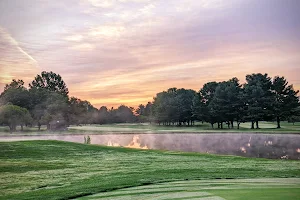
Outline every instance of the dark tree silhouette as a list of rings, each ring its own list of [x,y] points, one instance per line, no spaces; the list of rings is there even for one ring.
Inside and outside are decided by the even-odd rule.
[[[293,85],[288,85],[287,81],[284,77],[280,77],[276,76],[273,81],[273,92],[275,93],[274,112],[276,118],[277,124],[277,128],[281,128],[280,123],[281,120],[290,118],[293,114],[293,109],[299,105],[298,103],[298,99],[297,94],[300,92],[293,89]]]
[[[29,86],[31,88],[35,87],[36,88],[44,88],[50,91],[57,92],[65,96],[67,96],[69,92],[67,87],[65,83],[60,75],[53,72],[52,71],[50,72],[43,71],[40,76],[38,74]]]

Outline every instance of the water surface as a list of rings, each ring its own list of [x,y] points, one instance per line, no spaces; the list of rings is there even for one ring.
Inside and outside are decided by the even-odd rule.
[[[87,135],[91,138],[91,143],[95,144],[111,146],[120,146],[132,148],[154,149],[193,152],[197,152],[228,155],[237,155],[249,157],[257,157],[281,159],[300,159],[300,135],[292,134],[271,134],[225,133],[204,134],[194,133],[169,133],[159,134],[118,134],[96,135],[91,134]],[[83,143],[87,134],[77,135],[58,135],[45,135],[23,136],[0,136],[0,141],[40,140],[57,140]]]

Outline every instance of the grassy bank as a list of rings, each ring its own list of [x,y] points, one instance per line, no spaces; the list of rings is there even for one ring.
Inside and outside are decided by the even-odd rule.
[[[20,127],[17,128],[17,132],[14,132],[13,135],[29,135],[52,134],[80,134],[84,133],[93,134],[121,133],[169,133],[171,132],[178,133],[176,132],[197,133],[249,133],[289,133],[300,133],[300,123],[296,123],[294,124],[286,122],[281,122],[282,128],[277,130],[275,122],[260,122],[260,129],[250,129],[251,125],[250,123],[243,123],[240,125],[240,129],[229,129],[225,126],[223,129],[211,128],[210,124],[206,123],[197,122],[195,126],[162,126],[144,123],[144,124],[139,123],[129,124],[128,123],[122,124],[95,125],[69,126],[67,131],[47,131],[45,126],[42,126],[40,131],[35,127],[25,127],[23,132],[20,131]],[[0,135],[10,135],[8,127],[0,127]]]
[[[16,142],[0,143],[0,183],[1,199],[65,199],[94,194],[105,191],[109,191],[117,189],[129,187],[169,181],[207,179],[266,178],[284,178],[295,177],[300,178],[300,168],[299,161],[280,160],[255,159],[230,156],[222,156],[193,153],[167,152],[151,150],[140,150],[97,146],[55,141],[25,141],[23,142]]]
[[[251,123],[243,123],[240,125],[240,129],[227,129],[225,125],[223,129],[218,129],[216,128],[212,129],[210,124],[198,122],[193,126],[180,126],[182,127],[174,126],[163,126],[147,124],[123,124],[101,125],[96,125],[76,126],[72,126],[68,128],[69,132],[91,132],[100,133],[113,132],[146,133],[148,132],[153,133],[178,132],[186,132],[203,133],[226,132],[230,132],[237,133],[241,132],[266,133],[300,133],[300,123],[292,124],[293,123],[282,122],[282,128],[277,130],[277,126],[275,122],[260,122],[260,129],[251,129]]]

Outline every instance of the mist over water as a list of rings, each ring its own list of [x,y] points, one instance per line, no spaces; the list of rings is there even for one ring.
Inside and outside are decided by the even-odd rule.
[[[279,159],[289,159],[300,160],[300,135],[288,134],[231,134],[233,133],[203,134],[175,133],[170,134],[166,133],[167,134],[129,134],[89,135],[91,139],[91,144],[96,144],[110,146],[119,146],[131,148],[168,150],[177,151],[196,152],[227,155],[236,155],[248,157],[253,157]],[[1,136],[0,141],[38,140],[57,140],[83,143],[86,135],[53,135],[31,136]]]

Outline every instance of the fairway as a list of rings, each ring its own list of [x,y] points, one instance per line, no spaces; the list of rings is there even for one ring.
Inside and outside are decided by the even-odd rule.
[[[98,125],[74,126],[70,126],[67,131],[74,133],[79,132],[108,133],[168,133],[172,132],[177,133],[177,132],[198,133],[204,133],[227,132],[249,132],[262,133],[260,132],[267,133],[299,133],[300,129],[299,123],[294,124],[286,122],[282,122],[282,128],[277,130],[277,126],[276,122],[268,122],[260,121],[259,124],[260,129],[251,129],[251,123],[248,122],[240,124],[240,129],[236,129],[236,123],[234,129],[228,129],[225,125],[223,129],[217,129],[215,124],[214,130],[209,123],[204,123],[198,122],[193,126],[162,126],[154,124],[144,123],[134,123],[130,124],[128,123],[120,124]]]
[[[78,200],[131,200],[148,199],[155,200],[178,199],[188,199],[211,200],[235,200],[239,199],[248,200],[252,199],[293,200],[300,197],[300,179],[295,178],[285,179],[278,179],[274,178],[272,179],[248,179],[226,180],[207,180],[185,181],[173,182],[157,184],[147,186],[131,187],[133,188],[122,189],[111,192],[102,193],[81,198]]]
[[[172,192],[174,185],[182,187],[186,193],[191,189],[184,189],[194,183],[201,193],[206,192],[211,196],[218,196],[229,199],[224,192],[232,190],[213,190],[213,185],[205,185],[215,182],[218,187],[223,180],[226,188],[231,187],[231,179],[284,178],[300,178],[300,168],[299,161],[293,160],[278,160],[247,158],[234,156],[222,156],[206,154],[151,150],[143,150],[80,144],[76,143],[57,141],[24,141],[20,142],[0,142],[0,199],[66,199],[86,197],[104,192],[115,191],[119,189],[130,190],[134,187],[141,186],[146,187],[169,187]],[[283,179],[278,187],[285,189],[288,185],[291,189],[285,190],[292,194],[297,194],[287,180]],[[197,183],[190,180],[203,180],[203,187]],[[184,183],[180,186],[181,182],[175,183],[166,183],[186,180],[192,181]],[[210,187],[210,191],[202,191],[205,187]],[[259,193],[259,188],[250,191]],[[299,180],[295,179],[298,185]],[[182,195],[190,195],[190,193]]]
[[[166,126],[154,124],[144,123],[131,123],[109,124],[105,124],[101,125],[95,124],[82,125],[78,126],[72,125],[67,128],[67,130],[59,131],[48,131],[44,125],[39,131],[37,127],[24,127],[23,133],[20,129],[22,128],[19,126],[17,127],[17,131],[10,134],[7,126],[0,126],[0,136],[10,135],[29,135],[58,134],[112,134],[116,133],[120,134],[125,133],[137,133],[141,134],[158,133],[162,134],[165,133],[270,133],[270,134],[274,133],[279,134],[288,133],[299,134],[300,130],[300,126],[299,122],[294,124],[286,122],[281,123],[282,128],[277,130],[276,126],[276,122],[270,122],[260,121],[259,124],[260,129],[251,129],[251,123],[247,122],[240,124],[240,129],[237,129],[236,124],[234,129],[228,129],[225,125],[223,129],[217,129],[217,125],[212,129],[210,124],[206,123],[196,122],[194,126]]]

